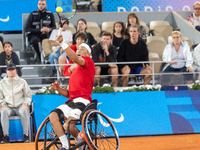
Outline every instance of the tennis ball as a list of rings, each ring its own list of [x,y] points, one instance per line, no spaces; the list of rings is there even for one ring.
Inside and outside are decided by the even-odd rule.
[[[60,13],[63,11],[62,7],[57,7],[56,10],[59,14]]]

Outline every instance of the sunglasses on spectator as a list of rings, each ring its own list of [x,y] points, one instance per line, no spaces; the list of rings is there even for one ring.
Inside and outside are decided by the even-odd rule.
[[[196,10],[200,10],[200,8],[193,8]]]

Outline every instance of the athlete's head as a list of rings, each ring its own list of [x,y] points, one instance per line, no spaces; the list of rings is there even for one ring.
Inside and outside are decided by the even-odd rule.
[[[86,56],[90,57],[91,55],[91,50],[92,50],[90,45],[87,43],[81,43],[78,48],[77,50],[80,55],[82,56]]]

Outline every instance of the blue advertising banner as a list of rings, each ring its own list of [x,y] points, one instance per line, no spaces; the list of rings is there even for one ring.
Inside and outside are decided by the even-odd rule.
[[[37,7],[38,1],[39,0],[0,0],[0,31],[21,31],[22,29],[22,14],[28,13],[26,14],[28,14],[38,9]],[[47,0],[47,10],[49,10],[55,13],[55,0]]]
[[[195,0],[156,0],[103,0],[103,11],[106,12],[127,12],[138,11],[136,12],[143,11],[188,11],[193,10],[193,4],[197,1]]]
[[[119,136],[129,136],[152,135],[171,134],[194,133],[200,133],[200,94],[199,90],[189,91],[166,91],[144,92],[135,92],[109,93],[110,94],[104,93],[99,94],[97,93],[92,94],[92,98],[98,100],[98,110],[107,115],[115,126],[118,132]],[[34,108],[34,115],[36,130],[38,130],[39,126],[43,121],[50,113],[54,109],[58,106],[62,104],[67,100],[65,97],[58,95],[33,95],[32,98],[35,103]],[[10,134],[11,140],[18,140],[23,139],[23,133],[20,121],[13,121],[10,127]],[[80,125],[78,130],[82,130]]]
[[[92,94],[93,99],[98,99],[98,110],[107,115],[113,122],[120,136],[127,136],[150,135],[170,134],[183,133],[200,133],[200,95],[199,91],[157,91],[155,92],[128,92],[104,94],[105,93],[97,94],[98,93]],[[53,109],[62,104],[67,100],[65,97],[57,95],[33,95],[33,102],[35,102],[35,108],[34,112],[36,127],[38,129],[43,120],[46,118]]]

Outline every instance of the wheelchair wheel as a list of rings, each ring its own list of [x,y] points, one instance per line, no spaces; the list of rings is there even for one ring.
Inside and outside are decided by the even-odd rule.
[[[40,126],[36,135],[35,142],[35,150],[43,150],[47,149],[50,150],[54,150],[58,148],[61,144],[59,141],[59,139],[53,129],[50,122],[49,117],[49,115],[42,123]]]
[[[89,110],[83,115],[82,120],[82,128],[83,132],[85,135],[85,139],[88,145],[91,150],[119,150],[119,137],[117,131],[114,126],[113,124],[108,117],[104,114],[97,110]]]

